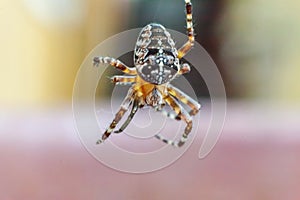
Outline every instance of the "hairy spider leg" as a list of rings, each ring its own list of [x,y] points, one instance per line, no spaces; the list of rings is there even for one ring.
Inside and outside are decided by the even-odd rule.
[[[114,58],[108,57],[94,57],[93,62],[94,66],[98,66],[101,63],[105,64],[109,64],[114,67],[118,69],[127,74],[132,75],[136,75],[137,73],[135,68],[132,68],[127,66],[119,60]]]
[[[174,112],[165,110],[165,107],[163,106],[166,106],[161,104],[155,107],[155,111],[162,113],[162,115],[171,119],[177,120],[181,120],[179,116],[175,113]]]
[[[170,84],[167,87],[167,89],[170,95],[174,97],[183,103],[187,105],[191,108],[191,111],[189,113],[191,116],[196,115],[199,111],[201,107],[201,105],[196,101],[183,92],[177,88]]]
[[[188,136],[192,129],[192,121],[191,117],[187,111],[178,103],[175,98],[169,95],[165,95],[164,98],[164,99],[167,103],[175,112],[180,118],[182,120],[186,122],[186,126],[181,138],[179,141],[173,141],[165,138],[159,134],[155,135],[156,138],[164,142],[164,143],[172,145],[176,147],[180,147],[185,144],[186,141]]]
[[[195,38],[194,35],[194,31],[192,15],[192,4],[190,0],[185,0],[186,15],[186,19],[187,29],[188,40],[178,51],[178,57],[179,59],[185,56],[191,49],[194,45]]]
[[[120,128],[119,130],[113,132],[116,133],[122,133],[120,132],[124,131],[131,121],[136,113],[138,109],[138,107],[139,101],[135,99],[133,103],[133,104],[131,112],[126,120]]]
[[[113,120],[110,125],[103,134],[100,140],[98,140],[96,144],[100,144],[101,143],[109,137],[114,129],[118,123],[122,118],[128,109],[130,105],[132,102],[132,93],[133,95],[132,89],[130,89],[127,95],[123,101],[119,110],[116,114],[114,119]]]
[[[136,81],[136,76],[130,76],[118,75],[114,75],[116,76],[111,77],[111,81],[117,85],[131,85],[135,83]]]
[[[157,110],[160,111],[162,114],[163,115],[171,119],[177,120],[181,120],[181,118],[177,115],[175,113],[166,111],[167,110],[161,109],[163,110]]]
[[[181,66],[180,71],[179,69],[178,75],[180,75],[188,73],[191,71],[190,65],[186,63],[183,63]]]

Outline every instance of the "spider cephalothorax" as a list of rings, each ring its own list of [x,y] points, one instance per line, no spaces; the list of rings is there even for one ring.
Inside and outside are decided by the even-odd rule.
[[[177,51],[175,44],[169,32],[160,24],[152,23],[144,27],[141,31],[136,43],[134,51],[134,67],[128,67],[120,61],[116,59],[108,57],[94,57],[94,63],[97,67],[101,63],[106,63],[111,65],[122,71],[128,75],[118,76],[113,76],[112,81],[117,84],[128,85],[132,85],[128,93],[114,119],[102,136],[97,142],[97,144],[101,143],[110,136],[113,131],[130,106],[132,106],[131,111],[127,119],[121,127],[114,133],[120,133],[126,128],[139,108],[145,106],[151,106],[156,110],[173,119],[179,120],[183,120],[186,124],[184,132],[180,140],[176,142],[163,138],[160,134],[156,135],[157,138],[168,144],[180,147],[184,144],[192,128],[192,116],[197,114],[200,108],[200,104],[184,93],[180,90],[170,84],[174,78],[190,71],[189,65],[185,63],[180,63],[180,59],[187,54],[194,44],[194,32],[192,20],[192,5],[190,0],[185,0],[188,41]],[[164,110],[165,105],[170,106],[174,112],[168,112]],[[188,113],[180,103],[186,104],[191,109]]]

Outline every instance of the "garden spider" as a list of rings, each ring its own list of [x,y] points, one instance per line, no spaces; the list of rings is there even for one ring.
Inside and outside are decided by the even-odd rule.
[[[96,142],[100,144],[110,136],[112,132],[119,133],[123,131],[128,125],[134,116],[138,109],[146,105],[152,107],[156,110],[173,119],[182,120],[187,124],[181,138],[179,141],[171,141],[158,134],[155,137],[166,143],[177,147],[181,147],[185,143],[192,128],[192,116],[197,114],[200,108],[200,104],[178,89],[170,84],[174,78],[183,74],[190,72],[190,66],[186,63],[180,64],[180,59],[185,56],[194,45],[194,31],[192,19],[192,4],[190,0],[185,0],[186,17],[188,41],[178,50],[175,48],[175,44],[169,32],[162,25],[154,23],[149,24],[142,29],[138,38],[134,51],[134,67],[129,67],[120,61],[116,59],[108,57],[95,57],[93,60],[95,67],[101,63],[108,64],[122,71],[126,74],[121,76],[117,75],[110,78],[114,84],[132,85],[120,108],[112,122],[103,134],[101,139]],[[132,104],[131,111],[127,119],[118,131],[114,131],[115,127],[124,115]],[[167,103],[175,113],[168,112],[163,108]],[[188,113],[179,102],[180,101],[191,109]]]

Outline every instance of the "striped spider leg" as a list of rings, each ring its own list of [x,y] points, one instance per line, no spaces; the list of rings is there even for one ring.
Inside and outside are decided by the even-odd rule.
[[[199,111],[201,107],[201,105],[196,101],[183,92],[181,90],[170,84],[169,84],[167,88],[169,94],[179,100],[183,103],[187,105],[191,108],[191,111],[188,113],[192,116],[196,115]]]
[[[183,57],[191,50],[194,45],[195,40],[193,24],[192,13],[192,5],[191,0],[185,0],[186,14],[186,18],[187,30],[188,40],[178,51],[178,57],[179,59]]]
[[[177,88],[169,84],[167,88],[169,96],[167,96],[166,101],[169,105],[175,112],[176,113],[170,112],[166,112],[165,110],[161,110],[162,114],[172,119],[185,121],[187,124],[187,126],[180,140],[180,141],[175,142],[171,140],[165,138],[159,134],[158,133],[155,137],[159,139],[168,144],[179,147],[183,145],[185,142],[192,128],[192,124],[191,117],[192,116],[196,115],[199,111],[201,107],[201,105],[196,101]],[[178,100],[191,108],[190,112],[188,112],[181,106],[177,100]]]
[[[133,92],[130,88],[127,95],[123,101],[119,110],[115,115],[115,117],[109,126],[103,134],[100,140],[97,141],[96,144],[99,144],[103,142],[109,137],[115,128],[116,126],[122,118],[127,111],[129,107],[132,103],[132,96]]]
[[[128,109],[129,107],[132,103],[132,95],[133,91],[131,90],[130,90],[127,95],[122,104],[120,109],[119,110],[116,114],[114,119],[110,125],[106,130],[102,136],[100,140],[97,141],[97,145],[101,143],[109,137],[116,126]],[[136,75],[137,73],[135,68],[130,68],[120,61],[114,58],[108,57],[94,57],[93,62],[94,66],[98,67],[100,63],[105,64],[109,64],[114,67],[120,70],[126,74],[132,75]],[[132,84],[135,82],[135,76],[112,76],[111,81],[117,84],[123,85]]]
[[[133,102],[132,109],[126,120],[120,128],[116,131],[113,132],[115,133],[121,133],[129,124],[133,118],[137,111],[139,106],[139,101],[135,99]]]
[[[123,63],[117,59],[109,57],[94,57],[93,62],[94,66],[98,67],[100,63],[104,64],[108,64],[120,70],[126,74],[132,75],[136,75],[137,73],[135,68],[131,68],[127,66]]]
[[[183,120],[186,124],[186,126],[181,138],[179,141],[173,141],[165,138],[161,135],[159,134],[155,135],[156,138],[162,141],[167,144],[169,144],[176,147],[180,147],[185,144],[186,141],[188,136],[192,129],[192,119],[188,112],[181,106],[175,98],[168,94],[164,96],[164,99],[171,108],[175,111],[176,115],[175,119],[179,120]],[[168,115],[172,117],[173,119],[174,115]]]
[[[111,81],[117,85],[131,85],[135,83],[136,81],[136,77],[134,76],[128,76],[120,75],[116,75],[112,77],[111,76]]]

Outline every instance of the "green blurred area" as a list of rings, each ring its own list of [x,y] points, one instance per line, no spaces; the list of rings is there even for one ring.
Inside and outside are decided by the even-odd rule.
[[[131,28],[141,27],[150,22],[156,21],[163,24],[167,27],[183,32],[185,24],[184,15],[184,1],[166,1],[158,0],[154,1],[122,0],[103,1],[91,0],[17,0],[13,1],[3,0],[0,3],[0,23],[1,29],[0,46],[0,92],[0,104],[5,105],[19,106],[34,105],[54,105],[58,103],[67,103],[71,102],[73,85],[77,71],[86,55],[99,43],[105,39],[121,31]],[[196,25],[197,39],[213,57],[222,73],[229,96],[234,99],[241,99],[276,101],[283,103],[297,104],[300,99],[300,81],[298,77],[300,73],[299,45],[300,41],[300,2],[295,0],[262,1],[254,0],[239,1],[235,0],[227,1],[220,0],[212,1],[194,1],[194,20]]]

